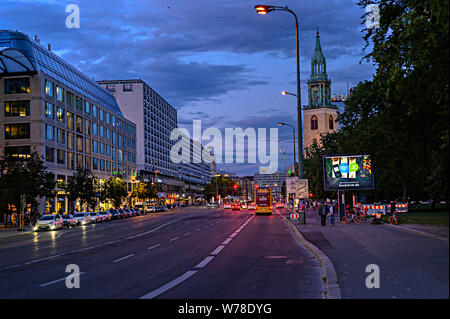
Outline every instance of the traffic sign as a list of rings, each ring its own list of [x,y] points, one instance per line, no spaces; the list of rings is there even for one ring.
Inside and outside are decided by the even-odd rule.
[[[291,213],[290,217],[291,217],[292,220],[298,220],[299,218],[299,214],[297,213]]]

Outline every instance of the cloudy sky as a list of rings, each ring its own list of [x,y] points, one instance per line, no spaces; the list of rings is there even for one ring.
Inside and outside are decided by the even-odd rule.
[[[50,43],[53,51],[88,75],[98,80],[140,78],[144,80],[178,110],[179,127],[191,128],[193,119],[202,120],[203,129],[210,127],[268,128],[277,127],[275,122],[282,121],[296,125],[296,97],[280,95],[281,90],[296,92],[295,33],[294,17],[285,12],[273,12],[265,16],[255,14],[254,6],[262,1],[242,0],[64,0],[0,0],[0,29],[18,30],[32,37],[37,34],[44,45]],[[299,16],[302,95],[303,104],[307,103],[306,82],[310,73],[310,60],[314,50],[316,27],[320,32],[322,49],[327,60],[328,75],[332,81],[332,94],[345,93],[348,80],[351,87],[372,76],[373,66],[364,62],[360,63],[364,45],[361,22],[364,11],[351,0],[273,0],[262,3],[289,7]],[[292,163],[292,130],[288,127],[278,129],[278,149],[286,151],[288,165]],[[80,29],[67,29],[66,24],[66,6],[73,3],[80,7]],[[226,164],[219,166],[240,175],[256,173],[259,168],[258,164]],[[283,170],[283,155],[279,159],[279,167]]]

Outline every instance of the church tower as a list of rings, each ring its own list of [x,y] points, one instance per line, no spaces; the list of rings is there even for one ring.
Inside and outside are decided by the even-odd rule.
[[[303,107],[304,131],[304,146],[306,150],[315,140],[320,146],[320,135],[337,131],[337,125],[336,121],[338,113],[337,108],[331,102],[331,80],[328,78],[326,60],[322,52],[319,32],[317,29],[316,38],[315,51],[311,61],[311,74],[308,82],[308,105]]]

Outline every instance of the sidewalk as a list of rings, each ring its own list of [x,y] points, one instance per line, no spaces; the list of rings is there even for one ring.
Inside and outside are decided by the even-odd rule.
[[[29,227],[24,227],[24,231],[17,231],[17,228],[0,228],[0,238],[1,238],[11,237],[23,234],[26,234],[32,231],[33,230]]]
[[[328,258],[330,262],[327,271],[335,272],[340,298],[449,298],[449,277],[448,228],[446,241],[442,236],[443,232],[439,230],[439,237],[430,232],[436,227],[423,227],[420,232],[408,230],[414,228],[410,226],[376,225],[364,220],[360,225],[352,224],[346,225],[338,222],[336,217],[334,226],[330,226],[328,216],[326,227],[321,226],[317,211],[309,209],[306,216],[306,225],[300,224],[293,224],[307,242],[325,255],[325,265]],[[367,265],[375,264],[379,266],[381,285],[380,289],[370,289],[366,287],[366,279],[369,274],[366,270]],[[290,220],[289,215],[285,213],[285,217]]]

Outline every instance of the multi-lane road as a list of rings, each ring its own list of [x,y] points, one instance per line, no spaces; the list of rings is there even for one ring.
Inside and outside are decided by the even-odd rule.
[[[253,212],[243,210],[239,212],[221,209],[190,208],[171,212],[153,214],[57,231],[26,234],[0,239],[0,298],[227,298],[321,298],[323,289],[320,265],[311,253],[296,242],[289,228],[278,213],[268,216],[255,216]],[[69,274],[66,270],[67,265],[76,265],[79,269],[79,288],[67,288],[66,283]]]

